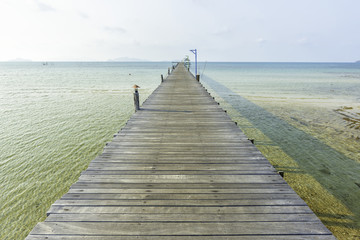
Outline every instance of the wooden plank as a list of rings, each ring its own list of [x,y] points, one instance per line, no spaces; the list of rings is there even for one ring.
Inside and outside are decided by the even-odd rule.
[[[168,183],[156,183],[158,184],[150,183],[87,183],[77,182],[70,187],[73,189],[82,189],[86,188],[89,189],[94,188],[99,189],[97,188],[108,189],[145,189],[143,188],[150,189],[287,189],[290,187],[284,183],[279,184],[267,183],[266,184],[262,183],[251,183],[247,184],[243,183],[224,183],[226,184],[218,183],[202,183],[204,184],[196,183],[187,183],[189,184],[175,183],[170,184]]]
[[[125,156],[117,158],[108,155],[97,159],[92,162],[93,164],[100,163],[113,163],[136,164],[175,164],[173,163],[180,164],[205,164],[203,163],[212,164],[258,164],[256,165],[262,164],[262,166],[266,165],[265,159],[259,159],[255,158],[252,160],[239,158],[239,159],[230,158],[224,159],[217,158],[209,159],[207,162],[206,158],[187,157],[185,156],[182,158],[175,158],[159,156],[155,156],[151,157],[147,156],[142,157],[140,156],[136,157],[136,155],[125,157]]]
[[[280,183],[284,180],[278,175],[83,175],[79,177],[79,182],[91,182],[114,183],[174,183],[207,183],[211,182],[226,183],[270,183],[268,182],[276,183]]]
[[[312,235],[329,234],[329,231],[325,228],[323,224],[315,222],[256,222],[236,222],[226,223],[222,222],[214,223],[195,223],[184,223],[168,222],[164,223],[142,222],[133,223],[121,222],[103,222],[99,223],[89,222],[42,222],[35,227],[32,234],[63,234],[63,233],[89,236],[93,235],[116,236],[140,236],[145,235],[166,236],[171,235],[176,236],[187,235],[185,236],[208,235],[262,235],[265,233],[268,235],[280,235],[285,233],[288,235]]]
[[[255,194],[296,194],[291,188],[283,189],[278,188],[272,189],[271,188],[267,189],[255,189],[257,188],[249,189],[150,189],[106,189],[102,188],[88,189],[77,189],[71,188],[68,193],[78,194],[76,193],[93,193],[100,194],[104,193],[105,194],[109,193],[122,194],[150,194],[148,193],[157,194],[161,194],[165,193],[170,194],[213,194],[215,193],[220,194],[250,194],[248,193]]]
[[[175,161],[180,164],[183,163],[210,163],[208,164],[217,163],[225,164],[236,163],[240,163],[257,164],[261,163],[268,166],[268,162],[264,157],[255,155],[251,157],[248,157],[249,153],[239,154],[237,158],[237,156],[223,156],[215,155],[209,156],[201,154],[196,155],[184,154],[173,156],[170,154],[159,153],[149,154],[140,153],[138,154],[131,154],[123,153],[119,154],[111,153],[105,153],[96,159],[91,163],[104,162],[124,162],[136,164],[142,160],[149,162],[164,163],[168,162],[172,163]]]
[[[161,213],[149,214],[127,214],[129,213],[121,214],[91,214],[87,213],[77,214],[68,214],[52,214],[47,217],[46,222],[259,222],[313,222],[320,223],[319,219],[314,214],[235,214],[231,213],[223,214],[186,214],[182,213],[178,214],[165,214]]]
[[[192,171],[190,170],[186,171],[172,170],[162,170],[164,171],[158,170],[117,170],[107,170],[109,171],[103,170],[105,171],[99,170],[87,170],[82,173],[82,175],[139,175],[172,175],[175,173],[178,175],[234,175],[276,175],[278,174],[274,171],[270,171],[266,170],[264,171],[258,170],[260,171],[254,170],[242,170],[234,171],[230,170],[226,171],[215,170],[211,171],[205,170]]]
[[[125,162],[130,164],[132,163],[134,164],[143,162],[144,163],[148,162],[161,163],[167,163],[165,162],[173,163],[174,161],[179,164],[184,163],[210,163],[208,164],[217,163],[225,164],[240,163],[257,164],[261,163],[267,165],[268,165],[268,161],[264,157],[255,155],[250,157],[248,153],[237,156],[239,157],[227,156],[210,156],[208,157],[203,155],[193,156],[190,155],[174,156],[162,154],[146,155],[148,154],[124,154],[126,153],[118,154],[113,154],[105,153],[93,160],[92,163],[103,162]]]
[[[216,235],[218,236],[141,236],[141,240],[260,240],[258,239],[267,240],[335,240],[334,236],[328,235],[295,235],[291,236],[287,235],[279,235],[267,236],[263,235],[259,236],[233,236],[225,235],[227,236],[222,236]],[[96,236],[62,235],[49,235],[31,235],[25,239],[30,240],[119,240],[119,236]],[[139,236],[121,236],[121,240],[139,240]]]
[[[200,164],[199,163],[191,164],[187,163],[175,164],[172,163],[168,164],[160,163],[162,164],[132,164],[110,163],[105,164],[99,163],[92,163],[89,165],[89,169],[94,170],[167,170],[176,169],[185,171],[186,170],[191,170],[195,171],[200,170],[273,170],[273,167],[269,165],[259,164],[232,164],[234,163],[226,164],[222,164],[224,163],[219,164],[215,163],[216,164],[210,164],[206,163]]]
[[[54,205],[49,209],[48,214],[61,214],[63,213],[67,214],[74,213],[78,214],[82,213],[93,214],[131,214],[197,214],[257,214],[261,215],[266,214],[312,214],[312,211],[306,205],[298,206],[290,205],[292,206],[205,206],[200,206],[196,207],[192,206],[176,206],[172,207],[164,206],[152,206],[148,207],[140,206],[72,206]]]
[[[146,148],[137,147],[131,148],[125,148],[125,147],[120,149],[114,148],[106,148],[105,147],[104,152],[109,153],[114,153],[118,154],[127,153],[133,153],[137,154],[137,153],[141,152],[144,154],[150,154],[152,153],[157,154],[160,152],[167,154],[187,154],[185,155],[194,154],[201,154],[205,152],[206,152],[207,155],[212,155],[212,153],[219,156],[224,155],[235,156],[233,155],[245,153],[250,153],[255,152],[251,149],[246,148],[240,149],[221,149],[223,150],[217,149],[207,150],[207,148],[179,148],[175,147],[171,148],[158,148],[154,147],[154,148],[150,147]],[[228,154],[230,150],[231,152],[232,150],[232,154]]]
[[[299,199],[299,197],[296,193],[290,194],[275,194],[253,193],[243,193],[239,194],[231,193],[222,193],[224,194],[215,193],[217,194],[211,193],[202,194],[196,193],[191,194],[187,193],[163,193],[129,194],[104,193],[100,194],[84,193],[67,193],[60,199],[67,200],[75,200],[79,199],[86,200],[123,200],[121,199],[135,200],[133,199],[142,200],[179,200],[183,199],[188,200],[209,200],[207,199],[216,200],[227,200],[234,199],[232,200],[249,199]]]
[[[235,154],[223,154],[223,155],[216,153],[212,154],[197,152],[199,153],[190,153],[184,152],[180,154],[176,154],[164,152],[135,152],[137,153],[124,151],[118,152],[119,153],[113,152],[105,152],[100,156],[98,157],[97,161],[111,158],[115,160],[120,159],[120,160],[127,159],[145,159],[149,160],[152,159],[167,160],[165,159],[174,160],[195,160],[202,161],[202,162],[208,158],[210,161],[223,159],[224,162],[230,160],[242,162],[243,161],[250,161],[254,162],[256,160],[263,160],[264,165],[269,163],[263,156],[260,156],[257,152],[251,153],[253,152],[248,152],[242,151]]]
[[[56,201],[52,206],[287,206],[291,205],[296,206],[305,206],[304,200],[298,199],[260,199],[262,200],[254,199],[227,200],[199,199],[195,200],[189,199],[182,199],[178,200],[170,199],[164,200],[140,199],[108,200],[81,200],[83,199],[71,200],[61,199]]]

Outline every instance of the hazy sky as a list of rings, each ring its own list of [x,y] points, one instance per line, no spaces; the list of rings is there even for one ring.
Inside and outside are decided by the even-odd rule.
[[[0,62],[19,58],[37,61],[104,61],[117,58],[134,58],[146,60],[163,61],[179,60],[188,55],[193,59],[193,55],[188,49],[198,48],[200,61],[335,61],[343,62],[360,60],[360,0],[211,0],[0,0]]]

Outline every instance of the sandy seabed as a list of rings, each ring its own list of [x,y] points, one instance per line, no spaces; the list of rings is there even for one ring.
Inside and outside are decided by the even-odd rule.
[[[276,168],[285,172],[285,179],[296,192],[300,195],[334,235],[339,239],[360,239],[360,206],[359,202],[360,196],[360,158],[360,104],[349,100],[305,98],[273,98],[250,96],[247,99],[279,118],[285,121],[295,128],[315,138],[313,142],[313,148],[309,149],[309,156],[315,152],[319,152],[313,158],[307,156],[301,157],[306,151],[303,144],[307,139],[297,139],[298,145],[294,149],[299,150],[299,155],[289,155],[285,145],[279,146],[270,139],[259,130],[248,126],[249,122],[238,113],[232,116],[243,122],[243,130],[250,138],[254,138],[257,146]],[[332,156],[330,150],[339,153]]]

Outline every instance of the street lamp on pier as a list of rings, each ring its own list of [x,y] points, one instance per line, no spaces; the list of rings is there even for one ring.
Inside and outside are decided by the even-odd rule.
[[[192,49],[194,50],[190,50],[191,52],[195,54],[195,77],[197,74],[197,49]]]

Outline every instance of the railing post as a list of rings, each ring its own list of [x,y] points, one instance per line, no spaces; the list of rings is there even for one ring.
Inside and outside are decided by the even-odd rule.
[[[168,68],[168,75],[170,75],[170,68]]]
[[[140,110],[139,99],[139,95],[138,88],[141,88],[137,85],[135,85],[132,87],[136,90],[135,91],[133,94],[134,98],[134,102],[135,112],[139,110]]]
[[[196,79],[199,83],[200,79],[200,75],[198,73],[196,76]]]
[[[161,82],[164,82],[163,75],[162,73],[161,76]]]

